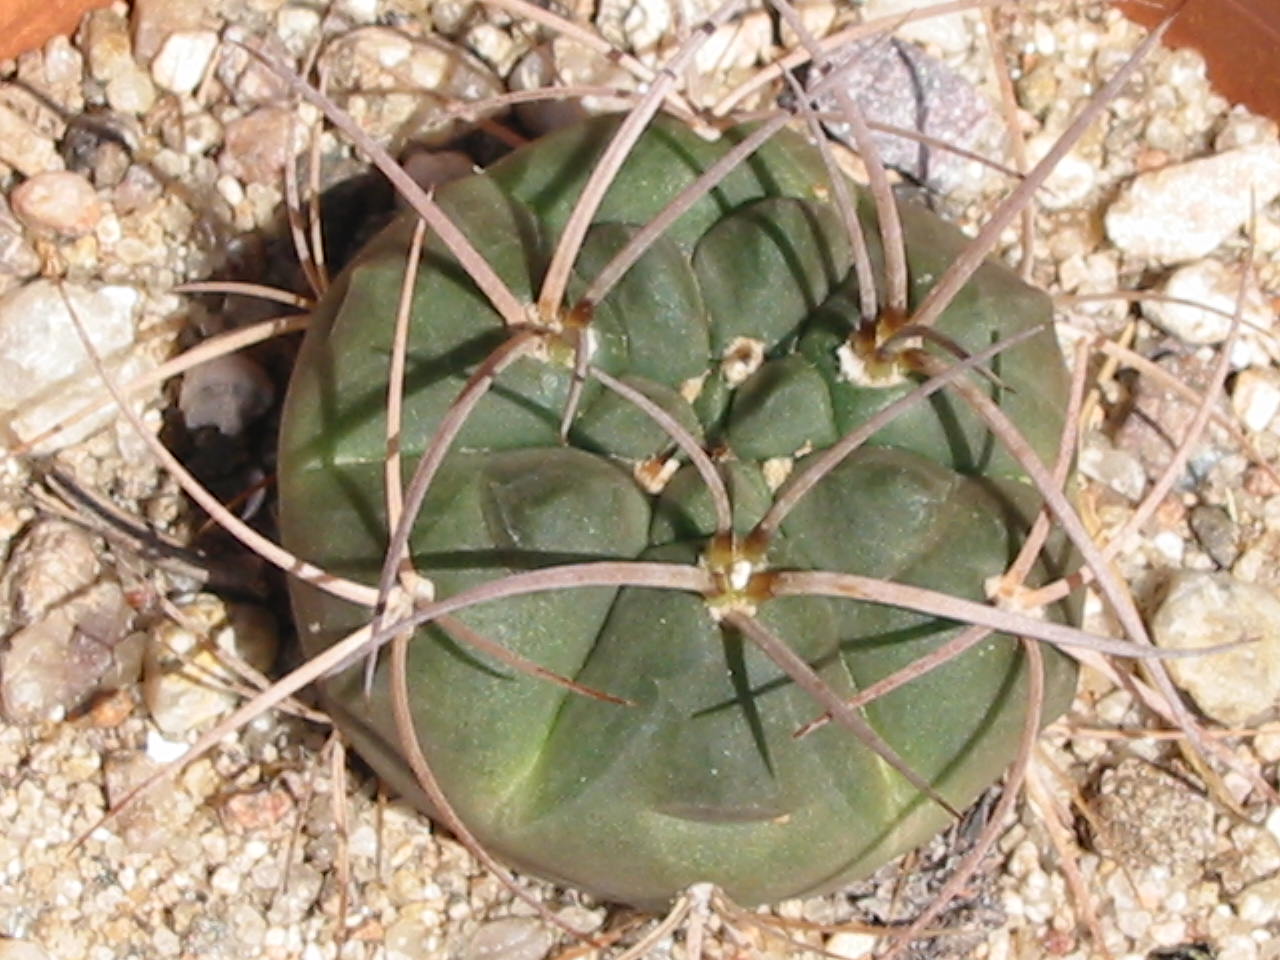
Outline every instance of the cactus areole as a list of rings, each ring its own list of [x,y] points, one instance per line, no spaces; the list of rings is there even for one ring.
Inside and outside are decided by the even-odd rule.
[[[598,586],[540,592],[471,606],[456,615],[466,627],[548,669],[631,704],[591,699],[506,665],[435,624],[419,629],[409,646],[407,686],[421,748],[457,813],[489,851],[516,867],[618,901],[656,908],[695,882],[712,881],[744,905],[824,891],[866,874],[944,827],[950,814],[840,724],[793,736],[824,709],[723,616],[725,606],[740,603],[844,698],[940,647],[965,625],[873,602],[818,596],[747,597],[631,586]],[[710,452],[730,494],[734,532],[742,539],[811,459],[925,378],[911,370],[870,385],[849,372],[849,335],[859,322],[850,240],[818,150],[785,129],[676,220],[595,308],[589,323],[590,363],[664,409]],[[439,597],[541,567],[618,560],[714,565],[718,524],[707,485],[654,417],[589,375],[565,443],[559,431],[574,375],[573,349],[547,332],[541,348],[510,363],[466,419],[431,486],[409,541],[413,562]],[[943,388],[880,431],[803,496],[753,562],[750,571],[810,570],[865,575],[983,600],[985,580],[1006,570],[1042,502],[1013,459],[960,395]],[[343,576],[375,584],[389,541],[384,482],[389,362],[414,218],[401,218],[376,237],[328,290],[316,312],[290,384],[280,448],[280,512],[285,545],[299,556]],[[970,803],[1012,762],[1028,710],[1025,654],[1015,639],[996,634],[954,660],[858,710],[870,727],[957,810]],[[442,187],[435,199],[520,300],[533,304],[557,238],[617,121],[606,117],[569,128],[515,152],[485,172]],[[1046,297],[994,262],[983,265],[935,327],[969,353],[1033,326],[1044,328],[993,361],[996,378],[976,379],[1047,463],[1056,455],[1068,387]],[[471,375],[512,333],[442,242],[428,234],[413,297],[405,379],[402,447],[407,478]],[[637,143],[597,211],[574,269],[566,301],[572,305],[617,250],[743,134],[708,142],[675,122],[658,118]],[[362,755],[387,782],[430,812],[395,731],[385,651],[366,696],[361,664],[323,681],[325,704]],[[966,238],[926,210],[901,204],[914,303],[964,247]],[[296,582],[291,593],[303,646],[312,654],[370,621],[370,611]],[[1044,722],[1066,709],[1076,677],[1068,658],[1047,650]],[[1067,558],[1053,539],[1029,579],[1046,581]],[[882,260],[868,203],[860,211],[877,271]]]

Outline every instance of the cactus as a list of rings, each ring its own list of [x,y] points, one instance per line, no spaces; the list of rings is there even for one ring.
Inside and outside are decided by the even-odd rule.
[[[899,957],[968,884],[1027,786],[1030,812],[1044,817],[1081,919],[1103,943],[1068,836],[1072,811],[1057,808],[1032,749],[1039,726],[1065,706],[1075,675],[1068,660],[1032,641],[1088,647],[1113,659],[1078,655],[1186,736],[1185,755],[1209,792],[1240,816],[1214,765],[1233,767],[1274,808],[1275,790],[1227,741],[1208,737],[1164,673],[1162,658],[1197,654],[1153,650],[1133,599],[1108,563],[1165,499],[1213,412],[1229,372],[1238,316],[1171,464],[1108,543],[1096,544],[1063,492],[1090,367],[1079,350],[1066,414],[1061,361],[1047,327],[1047,300],[983,257],[1159,39],[1152,33],[969,241],[909,202],[894,206],[873,154],[864,154],[875,200],[850,203],[812,111],[861,138],[856,108],[819,97],[824,56],[785,0],[769,0],[820,68],[794,106],[810,124],[809,140],[783,130],[781,110],[709,142],[653,112],[688,64],[687,48],[659,72],[615,48],[608,53],[646,87],[624,121],[595,120],[536,144],[431,200],[336,104],[251,43],[251,52],[370,156],[422,218],[392,225],[332,287],[314,315],[282,316],[217,336],[129,384],[117,383],[69,299],[67,311],[115,406],[173,478],[224,530],[291,578],[299,631],[313,656],[259,692],[124,796],[70,848],[96,870],[122,848],[97,832],[150,797],[150,789],[319,678],[336,722],[389,781],[439,819],[483,865],[544,918],[593,946],[624,945],[619,959],[640,957],[684,922],[684,955],[700,956],[707,910],[716,910],[738,948],[743,925],[782,939],[794,922],[738,908],[704,881],[747,903],[836,887],[922,839],[1006,768],[1005,787],[969,852],[907,928],[884,927]],[[287,407],[280,478],[286,550],[217,500],[162,443],[127,400],[165,375],[311,325]],[[591,935],[571,927],[494,858],[646,908],[677,901],[632,944],[633,916]],[[693,83],[668,99],[672,115],[720,129],[720,117],[800,61],[793,49],[746,80],[709,109]],[[1093,582],[1126,639],[1098,638],[1071,626],[1070,591]],[[328,286],[321,229],[289,198],[302,269],[317,296]],[[484,2],[579,39],[584,29],[527,0]],[[185,290],[260,295],[309,310],[315,303],[290,291],[212,280]],[[527,99],[600,96],[586,87],[516,93],[452,110],[477,113]],[[1118,343],[1092,345],[1169,386],[1181,386]],[[233,765],[281,759],[274,742],[233,747]],[[337,842],[338,933],[346,934],[347,851]],[[27,442],[25,452],[97,411],[92,405]],[[330,740],[334,794],[343,795],[342,736]],[[1117,676],[1116,657],[1149,659],[1144,676]],[[822,40],[827,54],[868,28],[862,24]],[[450,909],[445,943],[475,924]],[[418,272],[423,221],[434,231]],[[421,928],[402,910],[398,936]],[[928,863],[914,886],[936,889]],[[591,191],[614,179],[600,207]]]
[[[998,777],[1015,755],[1029,709],[1027,656],[1012,637],[995,633],[951,661],[855,711],[840,703],[951,642],[965,626],[955,619],[837,595],[816,572],[886,580],[974,600],[1014,559],[1043,501],[974,405],[948,389],[916,402],[832,467],[821,455],[927,378],[932,340],[969,356],[1021,334],[978,383],[1045,462],[1056,457],[1068,388],[1046,297],[994,262],[983,264],[927,332],[885,312],[877,325],[860,324],[852,237],[821,153],[799,134],[783,129],[683,212],[601,299],[591,286],[616,253],[751,130],[739,127],[710,142],[670,117],[654,120],[636,142],[594,214],[567,285],[574,309],[547,317],[532,306],[557,243],[618,120],[598,117],[549,136],[438,192],[434,199],[523,306],[527,323],[504,318],[437,234],[428,237],[412,295],[400,447],[408,462],[447,445],[408,539],[413,564],[440,600],[496,587],[502,595],[420,626],[407,651],[413,729],[452,812],[487,849],[514,866],[623,902],[656,907],[698,881],[714,882],[743,904],[832,889],[922,842]],[[284,546],[332,574],[375,585],[394,526],[384,489],[389,361],[396,349],[396,315],[416,217],[407,214],[378,235],[327,291],[316,312],[288,391],[280,450],[280,507]],[[395,717],[392,660],[380,657],[368,688],[358,663],[324,681],[326,707],[379,775],[430,811],[440,806],[419,784]],[[900,202],[913,310],[969,241],[926,209]],[[313,654],[368,623],[368,611],[300,580],[290,585],[303,644]],[[1074,688],[1074,663],[1053,649],[1045,654],[1044,722],[1065,709]],[[1028,581],[1042,583],[1067,571],[1066,541],[1051,539]],[[856,202],[874,267],[883,263],[871,202]],[[495,657],[478,637],[567,680],[557,683]],[[559,588],[505,595],[541,570]],[[470,389],[475,401],[449,442],[440,441]],[[839,720],[798,738],[795,731],[825,711]],[[1073,612],[1061,602],[1049,615],[1066,622]],[[590,585],[566,580],[601,570]],[[817,482],[787,501],[805,476]]]

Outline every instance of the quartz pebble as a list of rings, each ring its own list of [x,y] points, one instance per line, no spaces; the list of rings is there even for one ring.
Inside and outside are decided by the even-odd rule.
[[[1280,134],[1280,125],[1269,117],[1253,115],[1238,108],[1228,114],[1221,129],[1214,139],[1214,147],[1219,152],[1252,144],[1276,141]]]
[[[1246,223],[1253,205],[1262,208],[1280,193],[1280,144],[1254,144],[1136,176],[1106,212],[1105,224],[1108,237],[1128,255],[1170,265],[1200,258],[1213,251]]]
[[[773,23],[765,10],[753,10],[746,13],[732,22],[716,28],[694,55],[693,68],[696,72],[707,73],[747,69],[758,63],[773,43],[774,31]]]
[[[86,53],[89,72],[95,81],[104,83],[125,70],[139,69],[132,55],[132,45],[127,21],[121,13],[114,9],[102,9],[91,12],[82,28],[84,39],[82,46]]]
[[[1144,300],[1142,306],[1144,315],[1164,329],[1189,344],[1215,344],[1225,340],[1230,331],[1242,280],[1241,271],[1214,260],[1201,260],[1176,269],[1161,286],[1160,293],[1166,297],[1188,302],[1168,302],[1155,299]],[[1244,287],[1241,315],[1243,321],[1266,330],[1273,324],[1273,311],[1257,285],[1252,283]]]
[[[134,337],[134,318],[142,296],[136,288],[117,284],[93,288],[64,281],[61,292],[51,280],[39,279],[0,297],[0,423],[6,423],[18,440],[30,440],[101,398],[105,391],[92,366],[69,315],[63,292],[86,328],[88,338],[118,382],[125,383],[142,374],[153,362],[143,353],[129,349]],[[45,453],[88,436],[115,415],[108,405],[39,445],[36,452]]]
[[[477,23],[468,30],[464,38],[465,46],[474,53],[501,76],[507,76],[519,58],[527,49],[527,44],[520,44],[515,41],[511,34],[491,23]]]
[[[1265,430],[1274,420],[1280,409],[1280,371],[1273,367],[1243,369],[1236,377],[1231,397],[1232,407],[1246,429],[1255,432]]]
[[[1263,725],[1258,735],[1254,739],[1254,749],[1261,761],[1268,764],[1280,762],[1280,724],[1274,724]]]
[[[210,30],[176,31],[166,38],[151,65],[151,75],[157,86],[176,94],[189,94],[203,78],[218,44],[218,35]]]
[[[28,448],[36,455],[46,455],[84,439],[115,419],[124,426],[117,436],[117,445],[123,455],[131,448],[130,461],[140,467],[152,458],[127,421],[120,419],[114,406],[105,402],[109,395],[95,371],[94,375],[69,378],[40,398],[18,408],[8,423],[13,434],[20,442],[34,444]],[[148,373],[156,364],[152,357],[139,351],[128,351],[106,361],[106,367],[117,384],[128,384]],[[82,414],[92,406],[93,410],[65,428],[60,427],[68,418]],[[143,402],[134,401],[135,412],[142,412]]]
[[[265,65],[249,54],[247,50],[231,44],[223,44],[215,63],[215,76],[230,92],[236,103],[245,108],[256,106],[278,106],[287,96],[288,86]],[[297,61],[285,45],[285,41],[273,34],[269,34],[257,41],[265,54],[279,61],[296,65]]]
[[[274,397],[274,388],[270,379],[258,363],[245,354],[232,354],[210,360],[195,367],[184,376],[179,396],[179,407],[189,430],[211,425],[227,436],[235,436],[242,432],[244,427],[269,409]]]
[[[268,670],[276,657],[277,637],[275,622],[266,609],[246,604],[226,604],[211,595],[201,595],[180,607],[186,626],[168,620],[157,625],[148,640],[144,666],[143,697],[155,723],[165,734],[176,738],[216,720],[235,706],[239,696],[227,687],[236,678],[216,651],[228,652],[260,672]]]
[[[321,16],[319,11],[308,7],[297,5],[285,5],[276,12],[276,35],[292,55],[297,56],[305,55],[321,27]]]
[[[334,0],[332,8],[356,24],[370,24],[377,20],[382,10],[383,0]],[[423,0],[415,0],[424,10],[428,4]],[[471,8],[463,3],[463,13],[469,12]],[[431,13],[435,14],[434,4]],[[441,2],[440,6],[446,5]]]
[[[861,958],[870,957],[880,939],[869,933],[842,931],[834,934],[828,939],[825,949],[830,953],[848,960],[861,960]]]
[[[1136,502],[1142,497],[1147,480],[1145,471],[1140,461],[1130,451],[1114,448],[1103,439],[1097,439],[1081,448],[1078,468],[1083,475],[1104,484],[1130,501]]]
[[[13,213],[21,222],[34,231],[75,238],[92,233],[102,217],[103,207],[93,187],[85,177],[68,171],[54,171],[35,175],[14,189],[10,197]]]
[[[464,960],[540,960],[548,954],[554,941],[554,936],[540,920],[533,918],[519,918],[513,917],[490,921],[479,928],[470,940],[461,955]]]
[[[1096,184],[1097,177],[1096,162],[1072,150],[1056,164],[1037,196],[1038,202],[1048,209],[1056,210],[1077,206],[1086,200]],[[1027,146],[1028,159],[1030,163],[1038,162],[1056,145],[1058,137],[1045,133],[1041,133],[1029,139]]]
[[[1280,916],[1280,876],[1274,876],[1251,884],[1239,894],[1235,901],[1238,915],[1243,919],[1262,927]]]
[[[96,351],[105,357],[130,346],[134,337],[134,316],[140,301],[140,292],[129,286],[106,286],[91,288],[67,282],[60,287],[52,281],[40,278],[0,298],[0,412],[13,412],[21,403],[55,387],[63,381],[90,369],[90,362],[67,308],[69,300]]]
[[[1195,649],[1241,641],[1252,641],[1232,650],[1199,657],[1167,661],[1167,667],[1176,683],[1190,695],[1204,713],[1227,726],[1245,726],[1273,710],[1280,699],[1280,599],[1271,588],[1241,581],[1222,573],[1183,572],[1176,575],[1151,623],[1152,635],[1158,646],[1171,649]]]
[[[432,929],[422,920],[411,915],[400,919],[386,928],[382,943],[388,960],[431,960],[436,954]]]

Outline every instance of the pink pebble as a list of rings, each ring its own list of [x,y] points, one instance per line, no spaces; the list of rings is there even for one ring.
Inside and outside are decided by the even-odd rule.
[[[13,213],[24,225],[33,230],[53,233],[69,237],[80,237],[92,232],[101,218],[104,209],[92,185],[81,175],[65,171],[38,173],[14,189],[9,197]]]

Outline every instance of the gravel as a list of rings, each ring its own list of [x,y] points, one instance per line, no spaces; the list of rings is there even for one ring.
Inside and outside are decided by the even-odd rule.
[[[455,843],[353,770],[335,781],[326,727],[298,703],[259,719],[104,826],[100,816],[188,743],[196,723],[157,726],[158,700],[137,687],[144,645],[182,632],[203,644],[218,617],[196,630],[182,607],[195,599],[203,574],[115,530],[106,537],[81,506],[51,497],[42,479],[50,468],[179,543],[193,538],[195,522],[171,481],[109,410],[40,443],[41,461],[11,452],[101,394],[55,285],[35,274],[56,275],[125,380],[202,335],[266,316],[265,308],[175,296],[174,283],[241,272],[265,259],[283,196],[279,172],[306,147],[311,111],[289,105],[276,78],[222,38],[233,25],[296,64],[324,38],[335,91],[388,144],[435,126],[441,104],[433,88],[461,98],[496,91],[519,61],[528,87],[549,83],[548,55],[565,82],[630,82],[601,54],[455,0],[348,0],[327,4],[138,0],[92,12],[77,35],[0,66],[0,408],[6,451],[0,458],[0,548],[6,555],[0,780],[0,958],[233,957],[481,957],[532,960],[558,952],[546,927]],[[1280,457],[1275,311],[1280,295],[1280,152],[1274,124],[1233,109],[1210,90],[1194,53],[1157,51],[1070,155],[1036,221],[1035,278],[1056,294],[1090,294],[1151,283],[1169,293],[1233,304],[1252,196],[1257,212],[1255,266],[1225,414],[1244,429],[1251,453],[1216,426],[1194,452],[1189,468],[1140,533],[1120,544],[1113,563],[1149,612],[1163,609],[1168,583],[1201,583],[1246,602],[1210,602],[1237,637],[1280,590],[1280,481],[1264,465]],[[1221,960],[1273,956],[1280,931],[1280,817],[1238,772],[1225,775],[1225,790],[1258,825],[1238,821],[1125,691],[1087,671],[1072,713],[1042,736],[1037,763],[1050,795],[1065,806],[1077,789],[1108,830],[1088,835],[1078,861],[1107,949],[1120,958],[1207,939]],[[922,942],[915,957],[1096,957],[1039,808],[1023,801],[956,914],[968,935]],[[1034,3],[1002,23],[1034,160],[1139,40],[1140,30],[1095,6]],[[1102,539],[1120,529],[1194,410],[1154,377],[1103,369],[1082,454],[1081,512]],[[1225,330],[1220,316],[1117,301],[1062,301],[1063,340],[1114,334],[1187,386],[1202,384]],[[925,903],[968,847],[960,828],[926,846],[904,874],[891,867],[840,895],[775,905],[775,916],[830,925],[905,917]],[[1256,725],[1221,741],[1242,766],[1275,784],[1280,730],[1263,643],[1236,657],[1215,682],[1238,700],[1234,709],[1184,677],[1194,707],[1224,722]],[[231,390],[234,412],[199,413],[177,438],[212,477],[270,467],[253,445],[270,424]],[[774,38],[771,18],[758,9],[705,47],[694,88],[709,100],[758,60]],[[992,96],[980,18],[969,15],[910,28],[949,69]],[[601,4],[601,27],[644,48],[670,44],[664,5]],[[708,919],[708,956],[798,954],[749,922]],[[626,919],[573,892],[521,879],[535,898],[579,929],[598,930]],[[871,944],[857,928],[826,934],[796,927],[789,936],[845,956],[864,956]],[[175,431],[177,394],[150,387],[134,399],[149,428]],[[239,700],[220,687],[244,682],[202,647],[219,676],[203,724]],[[327,177],[360,165],[328,132],[319,139]],[[950,215],[973,225],[987,197],[937,198]],[[804,13],[819,33],[841,25],[841,6],[816,3]],[[235,601],[262,610],[250,566]],[[681,956],[680,932],[656,943],[652,957]],[[200,561],[226,577],[224,543]],[[275,375],[283,359],[269,350],[250,361]],[[1088,602],[1090,626],[1109,628],[1098,603]],[[1016,230],[1007,231],[1000,254],[1019,254]],[[869,0],[876,13],[899,11],[900,0]]]

